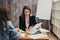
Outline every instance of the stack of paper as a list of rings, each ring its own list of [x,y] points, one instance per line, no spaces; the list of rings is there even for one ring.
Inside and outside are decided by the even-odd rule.
[[[42,32],[50,32],[50,31],[42,28],[38,29]]]

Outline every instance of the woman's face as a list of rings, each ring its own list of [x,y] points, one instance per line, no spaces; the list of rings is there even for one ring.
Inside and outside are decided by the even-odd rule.
[[[30,14],[30,10],[26,9],[24,11],[25,16],[29,16]]]

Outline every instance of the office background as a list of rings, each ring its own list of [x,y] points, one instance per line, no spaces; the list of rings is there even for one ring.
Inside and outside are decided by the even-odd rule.
[[[22,11],[24,5],[28,5],[31,9],[32,12],[35,16],[36,11],[37,3],[38,0],[0,0],[0,5],[4,5],[10,7],[11,11],[12,21],[16,27],[17,25],[18,27],[19,21],[19,16],[21,15]]]
[[[31,13],[34,15],[36,15],[37,4],[38,0],[0,0],[0,5],[4,5],[9,7],[11,10],[11,15],[12,21],[15,27],[19,27],[19,16],[21,15],[23,7],[26,5],[28,5],[31,9]],[[38,18],[36,18],[37,23],[43,21],[44,22],[42,26],[43,26],[43,28],[49,29],[49,25],[47,24],[51,21],[46,20],[42,20]]]

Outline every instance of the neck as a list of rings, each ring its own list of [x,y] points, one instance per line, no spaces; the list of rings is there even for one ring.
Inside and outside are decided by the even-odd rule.
[[[30,16],[25,16],[27,18]]]

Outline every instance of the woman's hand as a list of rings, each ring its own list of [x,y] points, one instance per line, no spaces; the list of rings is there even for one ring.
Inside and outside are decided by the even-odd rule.
[[[40,27],[39,25],[37,29],[40,29],[41,28],[41,24]]]
[[[18,28],[16,28],[17,32],[21,32],[22,30]]]
[[[32,26],[28,27],[30,28],[26,28],[26,31],[30,31],[32,28]]]
[[[30,30],[34,27],[30,26],[29,29]]]
[[[27,29],[26,27],[26,31],[29,31],[28,27]]]

